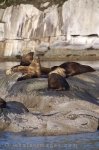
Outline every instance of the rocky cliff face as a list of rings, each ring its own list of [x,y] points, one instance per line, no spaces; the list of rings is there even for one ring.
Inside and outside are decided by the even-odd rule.
[[[99,47],[99,37],[98,39],[99,31],[99,16],[98,18],[99,11],[98,6],[99,8],[99,0],[67,0],[69,1],[65,1],[60,7],[58,4],[50,6],[50,3],[46,1],[46,2],[42,4],[42,8],[46,8],[42,10],[41,10],[37,8],[30,4],[22,4],[15,6],[11,6],[4,9],[0,9],[0,55],[9,56],[27,52],[28,51],[36,51],[34,50],[43,51],[47,51],[50,46],[50,49],[82,49],[91,48],[98,49]]]

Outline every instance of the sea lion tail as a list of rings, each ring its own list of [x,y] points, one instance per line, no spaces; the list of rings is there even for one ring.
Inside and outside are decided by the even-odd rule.
[[[81,73],[92,72],[97,71],[95,69],[91,67],[86,65],[82,65],[81,68]]]

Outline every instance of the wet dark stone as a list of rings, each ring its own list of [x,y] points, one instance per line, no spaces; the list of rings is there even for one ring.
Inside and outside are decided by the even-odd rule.
[[[6,107],[1,107],[0,110],[1,116],[3,112],[4,115],[7,115],[9,113],[13,113],[20,114],[25,113],[30,111],[24,106],[25,105],[21,103],[16,101],[8,101],[10,102],[6,102]]]

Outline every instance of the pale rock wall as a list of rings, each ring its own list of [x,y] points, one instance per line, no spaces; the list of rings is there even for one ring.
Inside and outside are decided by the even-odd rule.
[[[6,9],[0,9],[0,49],[1,51],[3,47],[4,48],[4,52],[0,52],[1,55],[8,56],[15,55],[28,52],[29,51],[33,51],[37,50],[39,52],[43,52],[47,51],[49,46],[52,49],[80,49],[93,48],[98,49],[99,47],[99,16],[98,18],[99,10],[98,8],[99,4],[99,0],[68,0],[60,7],[57,6],[59,5],[54,5],[42,11],[39,10],[32,5],[28,4],[19,4],[21,5],[7,7]],[[93,36],[88,36],[91,35]]]

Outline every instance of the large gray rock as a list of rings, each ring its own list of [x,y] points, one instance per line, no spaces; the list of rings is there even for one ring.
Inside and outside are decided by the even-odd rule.
[[[84,36],[88,35],[95,34],[99,35],[99,25],[98,27],[99,22],[99,18],[97,16],[99,13],[99,8],[98,10],[99,4],[99,0],[81,0],[73,1],[75,0],[70,0],[70,20],[69,24],[68,33],[70,35],[84,35]]]
[[[87,4],[85,0],[67,0],[69,1],[65,1],[59,8],[59,5],[50,5],[41,11],[32,5],[28,4],[22,4],[15,6],[11,6],[4,9],[0,9],[0,41],[4,40],[4,51],[3,55],[6,56],[10,56],[30,51],[35,51],[39,49],[39,52],[43,52],[48,51],[48,47],[50,47],[50,49],[58,49],[56,48],[65,49],[77,49],[81,50],[89,48],[99,49],[99,40],[98,36],[99,34],[99,30],[98,23],[99,25],[98,10],[99,0],[87,0]],[[92,37],[88,36],[92,34]]]
[[[13,108],[14,101],[17,101],[22,103],[28,108],[30,112],[16,113],[13,112],[13,109],[9,109],[8,114],[7,112],[4,116],[2,112],[1,114],[0,121],[1,127],[0,125],[0,130],[12,131],[17,132],[26,131],[30,131],[35,135],[52,135],[67,134],[83,132],[93,132],[97,130],[99,126],[99,80],[98,82],[99,76],[99,71],[95,71],[97,72],[83,74],[75,77],[68,78],[68,82],[70,85],[70,90],[68,91],[54,91],[50,90],[50,92],[47,88],[48,86],[47,79],[42,78],[36,79],[32,79],[24,81],[20,81],[16,82],[16,81],[11,84],[11,81],[15,81],[13,80],[16,79],[16,76],[5,78],[7,80],[3,81],[3,78],[0,79],[0,83],[2,83],[2,89],[0,89],[0,96],[5,98],[8,104],[12,101],[12,105],[8,105]],[[16,111],[22,106],[20,104],[19,107]]]

